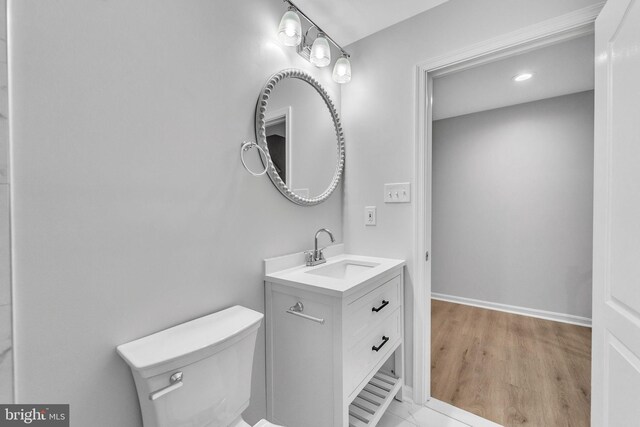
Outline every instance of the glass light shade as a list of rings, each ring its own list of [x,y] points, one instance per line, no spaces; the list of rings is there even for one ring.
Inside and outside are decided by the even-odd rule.
[[[350,62],[346,56],[341,56],[335,63],[332,76],[334,81],[341,84],[348,83],[351,79],[351,67]]]
[[[282,17],[278,30],[278,37],[281,42],[282,43],[287,46],[296,46],[300,44],[302,37],[302,31],[300,18],[294,10],[290,9]]]
[[[330,48],[329,44],[327,40],[321,32],[313,43],[311,48],[310,59],[311,63],[318,67],[324,67],[330,64],[331,60]]]

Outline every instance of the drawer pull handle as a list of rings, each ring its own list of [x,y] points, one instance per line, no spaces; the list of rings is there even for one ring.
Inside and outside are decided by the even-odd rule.
[[[372,350],[377,352],[388,342],[390,338],[385,336],[383,336],[382,339],[383,340],[381,344],[378,346],[377,347],[375,346],[372,347]]]
[[[289,314],[295,315],[311,321],[316,322],[322,324],[326,321],[322,318],[317,318],[303,313],[304,307],[302,303],[301,302],[297,302],[294,306],[290,307],[286,312]]]
[[[378,312],[383,309],[383,308],[389,304],[389,301],[383,300],[381,305],[380,306],[376,308],[372,308],[372,312]]]

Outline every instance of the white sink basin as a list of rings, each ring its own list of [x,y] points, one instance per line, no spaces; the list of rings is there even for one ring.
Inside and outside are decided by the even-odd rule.
[[[315,275],[340,279],[350,279],[370,270],[372,268],[379,266],[379,263],[353,260],[346,259],[338,262],[310,270],[306,271],[306,273]]]
[[[326,263],[311,267],[305,265],[305,254],[301,252],[268,259],[265,260],[265,282],[295,287],[302,290],[308,290],[342,298],[357,292],[360,286],[371,282],[395,269],[400,269],[405,264],[403,260],[348,254],[343,253],[343,244],[328,246],[325,251]]]

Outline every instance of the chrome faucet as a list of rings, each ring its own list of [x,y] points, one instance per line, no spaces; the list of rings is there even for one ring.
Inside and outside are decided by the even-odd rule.
[[[314,244],[314,251],[305,251],[305,260],[307,266],[313,266],[327,262],[325,258],[324,259],[323,251],[326,247],[318,249],[318,238],[319,234],[323,232],[328,234],[332,243],[336,241],[331,231],[325,228],[321,228],[315,233]]]

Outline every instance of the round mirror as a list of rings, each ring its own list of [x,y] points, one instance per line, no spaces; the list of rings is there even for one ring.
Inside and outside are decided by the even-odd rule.
[[[284,196],[295,203],[302,205],[314,205],[326,200],[339,184],[344,166],[344,137],[338,113],[327,92],[318,81],[302,70],[288,69],[275,74],[270,78],[260,94],[256,110],[256,139],[266,153],[267,172],[273,183]]]

